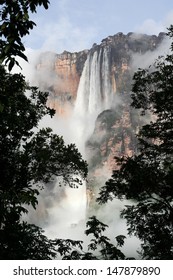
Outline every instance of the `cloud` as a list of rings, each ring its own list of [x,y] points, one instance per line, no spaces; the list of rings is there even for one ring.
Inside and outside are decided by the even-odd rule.
[[[156,35],[160,33],[161,32],[166,32],[168,27],[172,24],[173,20],[173,10],[172,10],[160,21],[155,21],[154,19],[150,18],[146,19],[140,26],[136,26],[134,31],[138,33],[142,33],[146,34],[151,35],[155,34]]]
[[[148,35],[157,34],[160,32],[165,30],[164,29],[163,26],[161,22],[156,22],[152,19],[148,19],[144,21],[141,26],[137,27],[135,31],[139,33],[150,34]]]
[[[173,10],[169,12],[165,18],[164,21],[163,25],[164,25],[166,31],[166,28],[170,26],[172,23],[173,25]]]
[[[83,13],[79,14],[79,11],[67,0],[62,0],[57,2],[53,1],[51,6],[46,12],[46,14],[44,10],[33,17],[33,21],[38,25],[31,31],[30,35],[26,37],[25,44],[28,48],[38,49],[43,52],[44,51],[51,51],[57,53],[61,53],[65,50],[72,52],[80,51],[87,48],[90,48],[98,32],[96,27],[85,19]]]
[[[94,37],[95,33],[95,32],[94,28],[90,27],[85,27],[81,28],[78,26],[76,26],[70,22],[70,20],[66,17],[61,17],[57,23],[52,23],[46,24],[46,25],[42,34],[43,35],[45,39],[43,44],[42,47],[43,50],[47,50],[56,52],[60,53],[64,51],[65,50],[73,52],[82,50],[86,48],[86,46],[90,47],[91,46],[87,43],[92,41]]]
[[[153,51],[147,51],[147,52],[143,54],[137,53],[133,53],[132,55],[131,64],[131,68],[134,70],[132,71],[137,71],[139,67],[140,68],[147,68],[151,65],[157,60],[159,56],[165,56],[170,53],[171,40],[168,38],[170,37],[165,37],[160,45]]]

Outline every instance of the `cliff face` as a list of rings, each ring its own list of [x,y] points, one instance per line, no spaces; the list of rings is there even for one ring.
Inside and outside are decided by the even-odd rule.
[[[100,65],[105,64],[105,50],[107,50],[107,54],[108,64],[97,70],[103,81],[104,78],[103,67],[108,67],[112,92],[119,92],[128,88],[129,78],[130,75],[129,68],[132,53],[144,53],[149,50],[152,51],[160,44],[164,37],[164,33],[160,33],[159,36],[138,35],[131,33],[124,35],[122,32],[117,34],[103,39],[100,45],[94,44],[90,50],[85,50],[80,52],[72,53],[65,51],[61,54],[56,54],[46,53],[41,55],[37,67],[37,71],[46,71],[46,74],[50,76],[50,78],[40,82],[40,86],[44,84],[44,90],[49,90],[50,94],[49,105],[57,110],[57,114],[67,114],[72,106],[73,106],[77,97],[77,92],[80,80],[87,58],[95,56],[95,59],[100,60]],[[89,71],[91,71],[93,64],[91,68]]]
[[[109,108],[106,103],[96,118],[95,127],[93,133],[86,143],[86,148],[87,160],[89,164],[89,170],[88,187],[95,193],[97,193],[97,184],[99,187],[103,182],[104,178],[110,177],[112,170],[118,168],[114,157],[131,156],[137,151],[137,143],[135,135],[138,131],[140,126],[143,125],[142,120],[137,111],[130,106],[131,102],[130,96],[133,73],[131,66],[131,59],[133,54],[144,54],[149,51],[152,52],[157,48],[164,38],[164,34],[160,32],[159,36],[149,36],[145,35],[137,36],[131,33],[127,35],[120,34],[104,39],[100,46],[94,45],[90,52],[93,52],[93,57],[95,52],[101,53],[101,50],[107,50],[107,58],[108,62],[104,74],[111,78],[108,82],[108,79],[104,90],[110,86],[109,91],[109,95],[113,95],[109,103]],[[94,91],[92,86],[91,96]],[[101,90],[101,96],[105,93]],[[107,99],[107,94],[103,98]],[[100,100],[97,100],[96,104],[98,104]],[[101,79],[103,81],[103,74]]]
[[[90,50],[86,50],[76,53],[64,52],[61,54],[43,54],[40,58],[37,68],[38,72],[43,71],[49,79],[42,81],[43,88],[50,91],[49,105],[57,110],[57,114],[67,115],[75,108],[79,118],[85,121],[87,117],[96,119],[94,131],[85,144],[88,163],[89,163],[89,185],[93,187],[92,179],[103,175],[103,170],[108,173],[117,167],[114,158],[116,156],[131,155],[136,151],[137,145],[135,135],[139,128],[142,124],[140,118],[137,114],[130,106],[130,95],[133,72],[131,66],[131,61],[133,54],[143,54],[154,51],[161,43],[165,36],[162,32],[158,36],[140,35],[130,33],[126,35],[119,33],[103,39],[100,45],[94,44]],[[88,127],[84,125],[82,130],[87,131]]]
[[[57,114],[69,114],[69,111],[72,105],[73,106],[75,101],[80,78],[85,61],[86,60],[88,51],[86,50],[76,53],[72,53],[65,51],[61,54],[46,53],[41,55],[39,61],[37,65],[37,72],[41,71],[40,77],[42,76],[42,72],[46,70],[46,77],[45,81],[40,80],[40,85],[44,90],[48,90],[50,92],[50,96],[49,100],[48,105],[56,110]]]
[[[106,166],[109,171],[116,168],[114,157],[117,156],[127,155],[129,156],[133,155],[136,149],[136,142],[134,136],[135,130],[137,129],[137,125],[132,127],[130,111],[125,105],[122,109],[121,114],[113,110],[105,110],[98,116],[93,134],[87,142],[86,145],[88,156],[89,168],[95,172],[96,168]]]

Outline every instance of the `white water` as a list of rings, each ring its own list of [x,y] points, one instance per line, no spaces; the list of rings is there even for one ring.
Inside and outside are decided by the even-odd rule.
[[[109,55],[109,48],[100,48],[99,50],[95,50],[94,53],[89,53],[88,57],[85,63],[78,89],[76,102],[75,107],[75,113],[82,117],[86,115],[91,116],[95,115],[95,117],[101,112],[106,109],[110,108],[113,100],[114,94],[112,88],[112,84],[111,71]]]

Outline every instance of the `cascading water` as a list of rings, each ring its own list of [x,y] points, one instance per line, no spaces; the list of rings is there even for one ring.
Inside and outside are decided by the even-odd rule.
[[[113,100],[114,94],[112,86],[112,80],[110,60],[110,49],[105,47],[103,48],[99,48],[94,51],[90,52],[84,66],[78,89],[76,102],[75,105],[75,114],[82,116],[86,114],[93,116],[94,115],[96,116],[102,111],[110,108]]]
[[[89,53],[83,69],[77,93],[77,97],[72,115],[68,118],[64,119],[59,117],[54,119],[53,129],[55,133],[63,136],[67,144],[71,142],[76,144],[79,150],[85,159],[85,143],[87,139],[93,131],[97,115],[104,110],[110,108],[113,100],[114,93],[112,89],[112,81],[110,59],[110,49],[107,47],[93,49]],[[55,183],[51,194],[47,193],[42,195],[52,202],[47,206],[45,205],[42,199],[42,208],[46,208],[47,223],[44,227],[49,237],[74,238],[80,238],[85,229],[87,205],[86,185],[84,184],[77,189],[71,189],[65,186],[63,193],[61,193]],[[50,123],[44,123],[42,124],[50,126]]]
[[[109,46],[92,49],[89,53],[84,65],[83,71],[81,76],[78,88],[76,101],[74,106],[73,119],[77,121],[76,132],[78,136],[81,141],[80,145],[85,157],[85,143],[93,132],[95,124],[95,121],[99,113],[100,113],[104,110],[111,108],[114,102],[115,95],[116,89],[115,84],[115,80],[112,74],[111,69],[111,50]]]

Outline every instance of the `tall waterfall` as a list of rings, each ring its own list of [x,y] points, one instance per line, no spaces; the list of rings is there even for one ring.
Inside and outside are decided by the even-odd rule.
[[[106,109],[110,108],[113,100],[115,88],[115,83],[111,73],[110,54],[110,47],[105,47],[103,48],[96,48],[93,52],[93,49],[88,55],[88,57],[85,63],[78,89],[76,102],[75,107],[75,111],[82,116],[85,114],[95,115]]]
[[[59,116],[47,123],[44,118],[43,126],[51,126],[55,132],[63,136],[66,143],[75,143],[84,158],[86,157],[85,152],[85,143],[88,137],[93,132],[96,116],[104,110],[111,108],[113,99],[115,95],[115,83],[111,67],[111,51],[110,47],[105,46],[103,47],[94,47],[88,54],[79,83],[75,105],[73,114],[68,118],[64,118]],[[39,203],[40,207],[37,212],[38,217],[31,212],[32,220],[35,219],[40,222],[42,227],[42,223],[46,218],[45,229],[49,237],[53,238],[55,237],[80,239],[84,232],[85,228],[87,205],[87,198],[86,185],[84,181],[84,185],[76,189],[63,188],[63,193],[56,184],[51,189],[51,193],[49,189],[44,190]]]
[[[74,142],[85,159],[85,143],[88,137],[93,131],[97,115],[104,110],[111,107],[115,91],[115,87],[113,83],[113,79],[111,71],[111,61],[110,59],[111,55],[109,47],[96,48],[90,51],[86,60],[80,80],[77,93],[77,97],[72,116],[68,119],[63,120],[58,128],[58,132],[60,133],[62,128],[67,128],[62,133],[65,139],[70,137],[70,141]],[[59,203],[55,202],[52,207],[48,210],[50,221],[47,231],[49,235],[55,235],[55,228],[62,228],[58,233],[68,237],[74,234],[74,238],[83,231],[84,232],[87,207],[87,200],[86,187],[85,183],[78,189],[73,189],[65,188],[65,195]],[[57,127],[60,120],[60,116],[57,120]],[[58,190],[55,187],[55,194]]]

